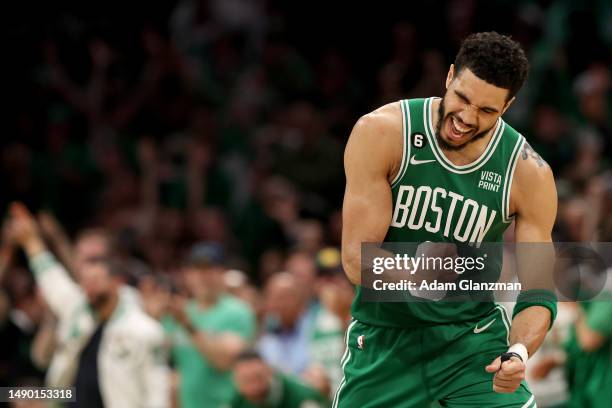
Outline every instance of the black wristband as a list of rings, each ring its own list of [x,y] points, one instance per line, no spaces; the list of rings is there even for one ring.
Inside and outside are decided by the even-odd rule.
[[[513,357],[516,357],[522,361],[520,362],[524,362],[522,358],[518,353],[514,352],[506,352],[501,355],[501,363],[502,363],[509,360]]]

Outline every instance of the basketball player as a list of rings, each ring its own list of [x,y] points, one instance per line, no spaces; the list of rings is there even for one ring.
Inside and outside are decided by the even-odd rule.
[[[386,105],[360,118],[350,136],[345,153],[346,188],[343,209],[342,259],[347,276],[358,288],[352,308],[353,319],[347,331],[347,349],[342,360],[344,377],[335,395],[333,407],[427,407],[434,401],[445,407],[535,407],[536,403],[525,381],[525,363],[541,344],[556,315],[556,299],[551,291],[545,291],[528,299],[519,295],[511,322],[503,308],[492,302],[404,302],[400,303],[362,302],[361,267],[361,242],[441,242],[450,243],[501,242],[504,230],[514,221],[516,242],[551,242],[551,232],[557,211],[557,197],[551,169],[517,131],[500,118],[513,102],[527,75],[528,62],[521,47],[510,38],[494,32],[472,34],[465,40],[448,72],[445,97],[405,100]]]

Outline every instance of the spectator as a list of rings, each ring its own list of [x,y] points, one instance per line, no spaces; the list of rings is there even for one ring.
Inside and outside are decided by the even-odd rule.
[[[316,3],[234,0],[181,0],[153,4],[145,10],[96,10],[68,8],[31,17],[31,10],[10,20],[18,26],[10,31],[7,85],[3,88],[8,110],[7,132],[0,142],[0,208],[5,209],[13,199],[45,210],[36,214],[42,237],[73,280],[80,283],[98,258],[117,257],[140,287],[138,292],[118,280],[120,297],[171,328],[176,364],[184,382],[198,395],[213,388],[203,383],[199,370],[220,378],[219,394],[227,393],[228,369],[215,369],[216,353],[202,346],[200,337],[217,340],[232,333],[247,344],[256,332],[263,332],[263,342],[276,339],[267,351],[287,366],[303,352],[300,376],[325,394],[336,385],[342,328],[346,326],[354,288],[334,264],[335,254],[324,247],[341,245],[342,148],[355,120],[370,108],[401,99],[439,94],[448,56],[466,33],[492,26],[517,38],[529,53],[532,66],[527,86],[506,114],[553,169],[560,198],[559,215],[555,228],[555,241],[612,241],[612,157],[612,94],[610,2],[534,1],[525,2],[453,0],[424,4],[406,18],[400,3],[386,7],[383,15],[372,18],[371,8],[357,8],[352,24],[360,29],[337,33],[337,22],[346,8],[326,1],[323,15]],[[65,342],[66,323],[45,313],[33,292],[14,285],[14,272],[23,270],[21,257],[8,256],[6,236],[0,249],[0,324],[12,331],[24,315],[32,318],[33,349],[21,342],[19,355],[6,346],[0,359],[0,374],[10,382],[25,368],[28,350],[36,367],[44,368]],[[299,283],[280,292],[300,294],[284,301],[289,309],[299,305],[292,324],[250,327],[248,336],[236,322],[219,322],[222,302],[172,296],[177,290],[193,296],[200,286],[181,263],[193,242],[212,242],[226,252],[226,264],[245,273],[225,273],[227,292],[245,301],[252,312],[236,306],[237,321],[254,311],[260,324],[291,313],[261,292],[259,286],[285,270]],[[306,339],[288,359],[281,353],[295,338]],[[549,335],[550,343],[564,327],[559,317]],[[564,370],[559,366],[545,380],[554,382]],[[1,334],[0,341],[9,345],[15,336]],[[196,337],[187,333],[190,323],[202,334]],[[446,30],[426,30],[437,23],[450,27]],[[602,251],[608,265],[612,251]],[[215,275],[209,267],[201,274]],[[187,310],[187,325],[180,310]]]
[[[612,356],[612,329],[610,323],[612,316],[612,280],[612,269],[600,272],[607,275],[607,284],[602,289],[595,283],[603,276],[591,273],[587,281],[583,275],[576,283],[583,287],[577,297],[590,300],[578,302],[568,302],[560,304],[561,322],[555,322],[552,339],[547,339],[548,349],[560,334],[560,330],[567,322],[568,317],[574,319],[569,331],[569,338],[565,339],[563,352],[558,350],[537,357],[531,371],[531,376],[537,380],[546,379],[549,386],[556,389],[557,395],[551,394],[549,389],[539,389],[543,396],[538,402],[546,403],[554,401],[564,407],[597,407],[610,406],[612,402],[612,391],[609,386],[612,382],[612,367],[610,363]],[[565,381],[558,379],[554,382],[559,367],[565,371]],[[566,401],[560,400],[566,394],[564,385],[568,385],[569,395]]]
[[[317,214],[327,210],[332,200],[339,200],[342,189],[342,149],[335,140],[329,136],[320,112],[310,103],[302,101],[294,103],[286,109],[284,128],[273,146],[275,154],[272,158],[272,167],[275,172],[284,176],[306,193],[302,203],[311,212]]]
[[[323,395],[292,377],[281,373],[271,368],[255,351],[244,351],[238,358],[233,371],[234,375],[235,389],[234,394],[225,407],[230,408],[246,408],[265,407],[269,408],[320,407],[325,407],[329,405]]]
[[[224,275],[224,282],[227,292],[232,295],[243,301],[248,305],[258,318],[260,317],[262,307],[261,296],[259,290],[249,282],[248,278],[245,273],[239,270],[232,269],[226,271]]]
[[[179,375],[179,394],[180,406],[186,408],[216,408],[231,395],[231,368],[236,356],[246,348],[253,339],[255,332],[255,321],[253,313],[246,304],[225,292],[223,276],[224,270],[216,247],[199,244],[195,247],[183,268],[183,277],[191,299],[176,295],[171,303],[171,315],[164,319],[165,328],[170,337],[173,355]]]
[[[341,255],[339,249],[334,247],[327,247],[317,253],[316,259],[319,270],[319,299],[326,309],[338,317],[343,327],[348,326],[350,319],[350,309],[354,293],[354,287],[346,277],[341,264]]]
[[[564,350],[564,345],[568,340],[575,317],[577,306],[574,302],[559,302],[556,321],[538,353],[528,360],[527,377],[530,388],[537,399],[539,406],[546,407],[557,407],[564,406],[569,396],[568,384],[563,367],[566,357]]]
[[[328,311],[318,306],[309,311],[307,304],[308,300],[301,291],[302,284],[300,280],[290,273],[284,272],[272,276],[267,283],[264,291],[266,316],[265,321],[265,331],[259,342],[259,349],[264,359],[274,367],[285,373],[301,376],[305,374],[311,365],[320,365],[324,368],[328,381],[332,381],[332,387],[338,384],[340,375],[339,361],[343,350],[342,325],[338,318]]]
[[[267,282],[264,291],[265,313],[265,331],[259,341],[259,349],[264,359],[273,366],[283,372],[300,376],[306,369],[309,363],[308,346],[308,321],[305,300],[302,294],[296,278],[286,272],[273,275]]]
[[[0,337],[1,341],[0,356],[0,385],[7,386],[26,379],[36,379],[43,380],[44,372],[39,369],[30,352],[31,346],[34,341],[38,329],[41,323],[45,309],[44,304],[37,291],[35,285],[26,271],[20,268],[13,268],[9,272],[7,277],[9,281],[9,294],[11,294],[11,309],[6,318],[0,320]]]
[[[25,252],[39,288],[49,306],[59,319],[58,344],[47,374],[47,386],[75,386],[80,393],[75,406],[89,407],[164,407],[168,405],[168,380],[163,341],[163,331],[160,325],[133,303],[122,298],[119,266],[107,258],[94,259],[83,265],[78,274],[78,284],[70,278],[69,274],[47,249],[39,234],[35,221],[24,205],[12,204],[9,235]]]
[[[114,253],[114,242],[110,233],[101,228],[90,228],[80,232],[77,236],[74,247],[74,265],[75,269],[72,273],[89,263],[90,259],[95,259],[112,256]]]
[[[289,255],[284,268],[294,276],[297,281],[306,305],[307,321],[311,322],[311,332],[309,342],[309,357],[312,364],[320,366],[331,383],[331,388],[334,389],[339,385],[342,375],[339,362],[344,351],[343,334],[345,327],[343,318],[335,313],[340,308],[340,286],[335,278],[345,279],[343,273],[336,274],[333,272],[341,272],[339,251],[334,248],[327,248],[318,252],[316,257],[304,251],[295,251]],[[353,293],[351,287],[350,292],[349,308]]]
[[[311,308],[314,304],[318,303],[316,291],[317,265],[313,256],[309,252],[297,250],[290,253],[285,263],[285,270],[294,276],[301,288],[300,295],[303,296],[306,303],[307,308]]]
[[[579,303],[577,310],[577,318],[569,340],[566,347],[567,356],[566,369],[570,392],[570,397],[567,406],[571,408],[578,407],[603,407],[612,405],[612,364],[612,324],[612,292],[609,288],[590,301]]]

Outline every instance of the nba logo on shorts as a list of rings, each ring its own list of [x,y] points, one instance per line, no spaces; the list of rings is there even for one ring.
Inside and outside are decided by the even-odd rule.
[[[359,335],[357,339],[357,345],[359,349],[363,349],[365,340],[365,336],[363,335]]]

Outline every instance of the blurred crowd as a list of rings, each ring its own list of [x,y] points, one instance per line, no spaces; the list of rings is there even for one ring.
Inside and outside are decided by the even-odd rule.
[[[115,308],[114,298],[134,307],[134,320],[164,334],[163,345],[152,344],[149,357],[167,362],[167,384],[152,387],[167,390],[174,406],[210,407],[266,399],[271,388],[285,389],[284,396],[324,404],[340,381],[344,331],[349,321],[353,289],[344,276],[340,260],[343,146],[357,117],[381,105],[404,98],[442,95],[446,73],[461,40],[470,32],[493,29],[510,34],[526,48],[531,64],[530,79],[504,118],[519,131],[554,169],[560,202],[554,237],[556,241],[612,241],[612,6],[606,1],[505,1],[451,0],[411,6],[382,2],[379,10],[357,4],[350,20],[343,6],[316,1],[301,5],[271,0],[169,0],[136,12],[103,9],[60,11],[45,9],[30,21],[13,22],[11,81],[6,87],[10,118],[0,144],[0,211],[11,214],[3,230],[0,253],[0,385],[41,384],[56,372],[51,368],[57,356],[73,340],[67,327],[64,338],[55,334],[68,323],[62,300],[50,300],[35,268],[53,270],[88,305]],[[574,328],[578,306],[563,304],[549,349],[557,357]],[[106,347],[113,326],[109,322],[101,332],[85,323],[83,331]],[[536,371],[543,382],[565,360],[559,356]],[[43,247],[28,255],[25,236],[39,236]],[[551,381],[563,389],[555,394],[567,398],[568,383],[561,373]],[[71,375],[87,383],[88,377],[77,360]]]

